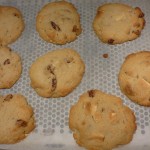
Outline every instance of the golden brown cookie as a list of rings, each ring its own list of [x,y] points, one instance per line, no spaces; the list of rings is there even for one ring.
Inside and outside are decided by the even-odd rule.
[[[23,17],[20,11],[16,8],[9,6],[0,6],[0,45],[7,45],[11,43],[16,41],[20,36],[24,29],[24,24]]]
[[[80,96],[79,101],[73,106],[71,108],[69,116],[69,126],[70,128],[73,132],[73,136],[77,143],[79,145],[89,150],[111,150],[119,145],[127,144],[132,140],[133,136],[134,133],[136,129],[135,118],[134,114],[127,106],[123,105],[121,99],[115,96],[106,94],[98,90],[92,90],[87,92]]]
[[[139,7],[133,8],[132,7],[125,4],[117,3],[108,3],[103,5],[98,8],[97,13],[93,22],[93,27],[96,34],[102,42],[110,44],[117,44],[133,40],[139,37],[141,33],[141,31],[144,27],[145,23],[144,17],[144,13],[142,11]]]
[[[119,75],[119,84],[122,92],[130,99],[134,102],[140,105],[146,106],[150,106],[150,52],[148,51],[142,51],[140,52],[134,53],[127,56],[124,62],[121,67]]]
[[[10,49],[11,48],[5,47],[0,47],[0,89],[10,88],[17,82],[21,75],[22,69],[21,59],[19,55],[15,52]]]
[[[71,3],[64,1],[60,1],[56,2],[51,2],[44,6],[40,11],[37,16],[36,21],[36,28],[41,38],[48,42],[56,44],[65,44],[69,42],[74,41],[81,32],[80,17],[75,7]]]
[[[30,69],[30,73],[31,85],[40,96],[45,97],[62,97],[67,95],[71,92],[78,86],[82,79],[85,70],[85,66],[80,56],[75,50],[69,49],[61,49],[57,50],[51,51],[40,57],[33,63]]]
[[[35,127],[34,119],[33,115],[33,111],[30,105],[28,105],[28,104],[25,97],[19,94],[15,94],[15,95],[10,94],[5,96],[0,96],[0,144],[11,144],[16,143],[25,138]]]

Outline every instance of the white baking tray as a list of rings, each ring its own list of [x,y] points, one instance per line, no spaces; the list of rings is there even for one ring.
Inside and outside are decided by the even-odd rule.
[[[117,76],[121,65],[127,55],[134,52],[142,50],[150,50],[150,0],[112,0],[114,1],[106,0],[70,0],[76,7],[81,16],[81,20],[83,32],[76,41],[62,46],[49,43],[42,40],[38,35],[35,28],[35,19],[38,12],[45,4],[49,2],[48,0],[0,0],[0,5],[4,5],[15,6],[21,10],[25,21],[25,29],[21,37],[14,43],[9,46],[20,54],[23,62],[23,72],[21,77],[17,83],[9,90],[0,90],[0,94],[16,93],[20,93],[27,97],[28,101],[34,109],[36,121],[36,129],[24,140],[17,144],[11,145],[0,145],[0,149],[14,149],[23,150],[27,149],[44,150],[78,150],[83,149],[76,144],[68,127],[68,115],[70,108],[78,99],[80,95],[90,89],[99,89],[110,94],[116,95],[122,98],[124,104],[129,106],[135,113],[137,121],[137,130],[131,143],[125,146],[118,147],[117,150],[150,150],[150,108],[143,107],[133,103],[121,93],[120,89],[119,89]],[[79,52],[86,65],[86,69],[85,74],[81,83],[72,93],[65,97],[56,99],[52,98],[47,98],[49,99],[39,97],[30,86],[29,72],[29,68],[33,61],[41,55],[49,51],[60,48],[68,48],[72,48]],[[98,6],[108,2],[120,2],[128,4],[134,7],[140,7],[143,11],[145,13],[146,25],[140,37],[136,40],[117,45],[112,45],[104,44],[98,40],[92,28],[92,23]],[[103,58],[103,54],[108,54],[108,58]]]

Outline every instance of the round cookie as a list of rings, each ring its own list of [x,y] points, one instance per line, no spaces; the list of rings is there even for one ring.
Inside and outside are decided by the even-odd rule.
[[[140,52],[134,53],[127,56],[124,62],[121,67],[119,74],[119,84],[122,92],[131,100],[136,103],[140,105],[146,106],[150,106],[150,52],[148,51],[142,51]]]
[[[6,96],[0,96],[0,144],[11,144],[16,143],[25,138],[35,127],[33,113],[33,111],[30,105],[28,105],[28,104],[25,97],[21,95],[17,94],[14,95],[10,94]]]
[[[62,97],[67,95],[71,92],[72,92],[74,88],[76,88],[81,81],[82,78],[85,70],[85,66],[84,63],[77,52],[71,49],[59,49],[61,50],[57,50],[51,51],[40,57],[33,63],[30,69],[31,86],[34,88],[37,93],[38,94],[43,97]]]
[[[0,47],[0,89],[10,88],[17,82],[21,75],[22,69],[21,59],[19,55],[15,52],[13,52],[10,48],[6,47]]]
[[[83,147],[87,148],[89,150],[111,150],[116,147],[120,145],[127,144],[132,140],[133,136],[134,133],[136,129],[135,118],[134,114],[127,106],[123,105],[121,99],[115,96],[106,94],[98,90],[92,90],[87,92],[80,96],[79,101],[73,106],[71,108],[69,116],[69,126],[70,128],[73,132],[73,136],[77,143],[78,144]]]
[[[80,17],[75,7],[71,3],[64,1],[61,1],[57,2],[51,2],[44,6],[38,14],[36,20],[36,28],[41,38],[46,41],[51,43],[58,44],[65,44],[69,42],[74,41],[81,32],[82,31],[80,23]]]
[[[139,37],[141,33],[141,31],[144,27],[145,23],[144,16],[144,14],[139,7],[133,8],[130,6],[124,4],[114,3],[108,3],[103,5],[98,8],[97,13],[93,22],[93,28],[96,34],[102,42],[110,44],[119,44],[124,42],[133,40]]]
[[[0,6],[0,30],[1,28],[0,33],[0,45],[7,45],[17,40],[20,36],[24,29],[24,23],[22,15],[20,11],[16,8],[9,6]]]

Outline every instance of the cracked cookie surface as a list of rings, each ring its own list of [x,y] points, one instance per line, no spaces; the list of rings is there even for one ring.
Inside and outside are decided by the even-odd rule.
[[[79,55],[75,50],[69,49],[61,49],[57,50],[51,51],[40,57],[31,65],[30,72],[31,85],[40,96],[45,97],[62,97],[67,95],[71,92],[72,92],[74,88],[76,88],[81,81],[85,70],[85,66],[84,63]]]
[[[81,95],[78,101],[75,105],[71,107],[69,117],[69,126],[70,128],[73,132],[73,136],[77,143],[78,144],[83,147],[87,148],[89,150],[111,150],[116,147],[120,145],[127,144],[132,140],[134,132],[135,132],[136,128],[135,118],[134,114],[127,106],[123,105],[123,104],[121,99],[115,96],[106,94],[98,90],[91,90]]]
[[[130,6],[124,4],[118,3],[108,3],[103,5],[98,8],[97,13],[93,22],[93,28],[96,34],[102,42],[110,44],[118,44],[136,39],[137,38],[140,36],[141,32],[145,25],[144,13],[142,11],[139,7],[133,8]]]
[[[0,96],[0,144],[11,144],[16,143],[25,138],[26,138],[27,134],[29,134],[35,127],[34,119],[33,115],[33,111],[30,105],[28,105],[28,104],[25,97],[19,94],[15,94],[15,95],[10,94],[5,96]]]
[[[45,41],[56,44],[65,44],[75,40],[77,37],[77,36],[81,34],[82,29],[81,28],[80,21],[80,17],[75,7],[71,3],[64,1],[61,1],[57,2],[51,2],[44,6],[38,14],[36,20],[36,28],[41,38],[43,38]]]
[[[119,83],[121,90],[129,99],[138,104],[145,106],[150,106],[150,52],[148,51],[143,51],[135,53],[134,53],[127,56],[124,62],[121,67],[119,75]]]
[[[19,55],[15,52],[13,52],[10,48],[6,47],[0,47],[0,89],[3,89],[10,88],[17,82],[21,75],[22,69],[21,59]]]
[[[16,8],[9,6],[0,6],[0,30],[1,28],[0,33],[0,45],[5,46],[11,43],[16,41],[21,35],[22,31],[23,33],[24,27],[24,23],[22,15],[20,11]]]

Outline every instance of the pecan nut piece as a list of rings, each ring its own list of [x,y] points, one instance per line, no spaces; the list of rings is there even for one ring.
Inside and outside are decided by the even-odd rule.
[[[4,101],[8,101],[14,97],[12,96],[14,95],[11,94],[7,95],[4,99]]]
[[[80,29],[76,26],[78,25],[74,25],[72,31],[73,32],[77,33],[75,34],[78,35],[80,34]]]
[[[113,44],[114,40],[115,39],[109,39],[108,42],[108,44]]]
[[[4,65],[10,64],[10,59],[6,59],[4,62]]]
[[[89,92],[88,90],[89,97],[92,97],[93,99],[94,95],[94,90],[90,90]]]
[[[70,63],[73,62],[74,58],[72,57],[67,57],[69,58],[65,58],[64,60],[66,63]]]
[[[61,31],[60,27],[55,23],[56,22],[51,21],[51,26],[52,26],[54,30],[59,31]]]
[[[55,69],[52,65],[48,65],[47,68],[48,71],[50,71],[50,73],[54,75],[54,71]]]
[[[17,13],[13,13],[13,14],[15,17],[20,18],[20,15]]]
[[[142,18],[144,17],[144,13],[140,13],[142,14],[138,14],[140,15],[137,17]]]
[[[51,63],[50,65],[48,65],[46,69],[48,70],[51,75],[52,73],[52,77],[51,84],[52,88],[51,91],[54,91],[55,90],[57,85],[57,81],[56,76],[54,72],[55,68]]]
[[[16,122],[16,124],[20,127],[26,127],[27,126],[27,122],[21,119],[18,119]]]
[[[52,79],[52,87],[51,91],[54,91],[55,90],[57,85],[57,81],[55,77],[53,78]]]
[[[141,33],[138,29],[137,31],[133,31],[131,32],[139,36]]]

